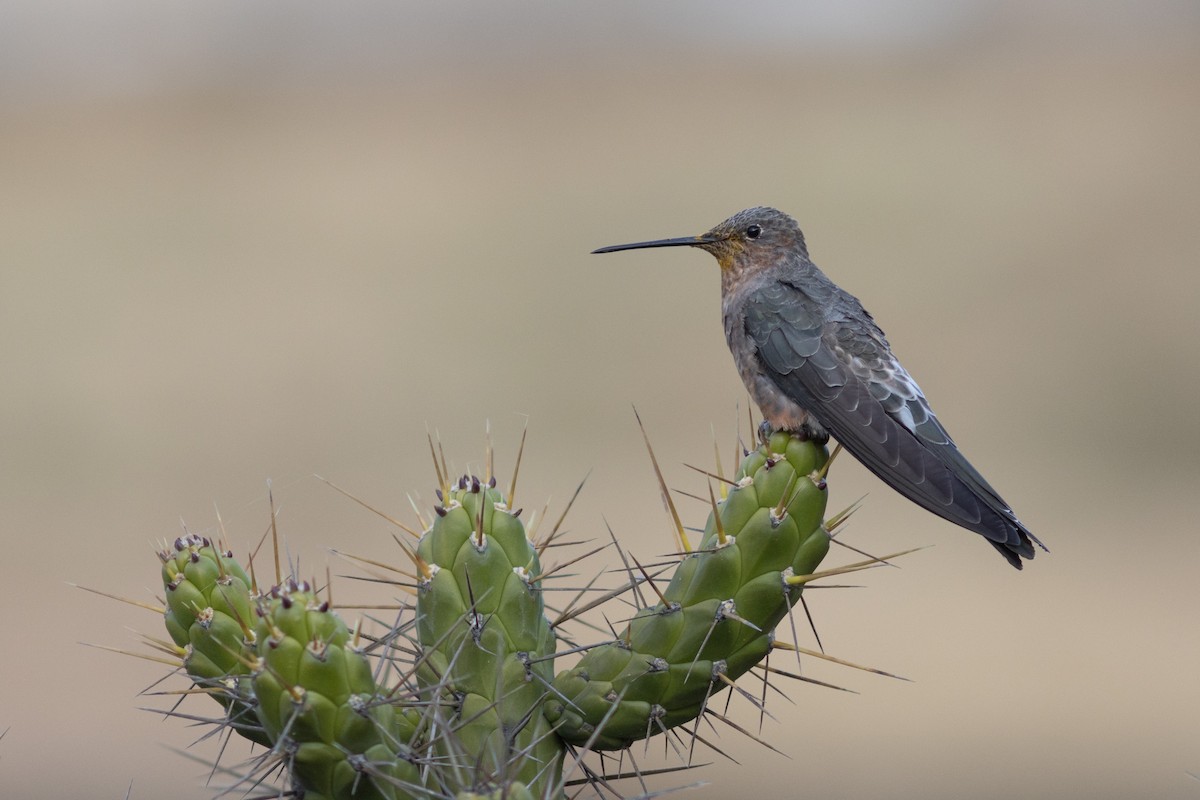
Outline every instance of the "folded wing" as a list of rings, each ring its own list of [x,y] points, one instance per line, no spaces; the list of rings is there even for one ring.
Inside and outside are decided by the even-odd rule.
[[[1021,568],[1021,558],[1033,558],[1032,534],[1019,522],[1007,504],[963,456],[931,410],[919,388],[893,356],[883,334],[855,299],[830,286],[828,297],[813,298],[793,283],[775,282],[754,292],[745,303],[745,326],[763,369],[783,392],[811,413],[846,449],[887,484],[922,507],[958,525],[983,535],[1016,567]]]

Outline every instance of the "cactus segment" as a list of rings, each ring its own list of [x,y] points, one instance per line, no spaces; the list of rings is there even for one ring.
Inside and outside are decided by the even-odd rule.
[[[293,781],[304,787],[306,796],[379,800],[408,796],[394,792],[389,782],[365,775],[366,753],[379,754],[385,742],[408,743],[415,730],[402,708],[380,702],[369,662],[353,644],[345,623],[321,600],[307,583],[289,579],[258,599],[254,647],[256,660],[251,683],[259,720],[276,751],[284,755],[290,763]],[[414,766],[406,777],[414,781],[419,778]]]
[[[716,517],[710,514],[700,548],[684,556],[659,603],[636,614],[618,640],[588,650],[576,666],[560,673],[554,680],[555,694],[544,704],[543,711],[564,741],[598,750],[617,749],[693,719],[703,711],[707,699],[758,663],[771,650],[771,632],[800,598],[802,587],[787,584],[786,576],[813,574],[829,549],[829,534],[822,524],[826,503],[825,481],[816,473],[829,457],[824,448],[779,431],[744,459],[725,498],[716,507],[725,541],[722,545]]]
[[[288,763],[294,782],[305,788],[305,798],[397,800],[411,796],[394,790],[395,783],[420,780],[415,765],[396,758],[395,748],[406,745],[415,735],[411,710],[387,703],[378,696],[368,660],[352,644],[347,626],[305,583],[289,580],[260,597],[252,592],[252,582],[230,552],[219,552],[208,539],[190,535],[176,539],[171,550],[160,552],[167,603],[164,622],[173,640],[184,649],[184,668],[195,683],[208,689],[227,710],[227,721],[239,734],[268,748]],[[372,769],[368,753],[384,763]]]
[[[164,623],[173,641],[184,649],[183,668],[197,685],[206,689],[225,707],[229,724],[251,741],[270,747],[272,742],[257,719],[247,683],[250,670],[244,643],[255,619],[251,598],[251,580],[229,551],[219,552],[211,540],[192,534],[175,539],[171,547],[159,552],[166,603]]]
[[[500,491],[468,475],[458,481],[444,497],[437,518],[418,544],[417,557],[428,566],[428,575],[418,583],[417,634],[425,653],[416,673],[423,699],[433,704],[442,723],[448,725],[453,736],[434,742],[440,764],[470,777],[464,783],[482,796],[515,782],[529,795],[548,797],[560,773],[563,748],[538,710],[551,682],[556,638],[544,613],[538,556],[517,516],[509,510]]]

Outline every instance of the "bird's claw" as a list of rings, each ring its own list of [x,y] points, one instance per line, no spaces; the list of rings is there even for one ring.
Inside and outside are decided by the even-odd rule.
[[[831,435],[823,427],[810,420],[800,425],[798,429],[787,431],[801,440],[813,442],[819,446],[826,446]],[[771,437],[777,430],[767,420],[763,420],[758,427],[758,435],[760,442],[764,446],[768,444]]]
[[[823,427],[818,424],[810,422],[806,422],[798,433],[800,437],[806,440],[811,441],[819,446],[824,446],[828,443],[830,436],[829,432]]]
[[[764,419],[758,427],[758,437],[761,444],[765,446],[768,445],[769,441],[775,430],[768,421]]]

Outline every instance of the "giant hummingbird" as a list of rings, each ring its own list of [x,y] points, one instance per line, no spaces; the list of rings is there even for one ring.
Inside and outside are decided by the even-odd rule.
[[[831,435],[874,474],[905,497],[941,517],[985,537],[1017,569],[1035,554],[1033,543],[1046,548],[1018,519],[1013,510],[965,458],[935,415],[920,388],[896,359],[884,334],[858,299],[838,287],[810,260],[802,231],[795,220],[774,208],[758,207],[741,211],[702,235],[602,247],[594,253],[654,247],[694,246],[714,255],[721,269],[722,307],[726,338],[742,379],[764,417],[764,427],[791,432],[824,443]]]

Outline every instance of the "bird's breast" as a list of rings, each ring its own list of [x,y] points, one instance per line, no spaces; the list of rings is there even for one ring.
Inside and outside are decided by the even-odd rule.
[[[781,390],[779,386],[769,377],[763,368],[757,354],[757,348],[746,332],[744,317],[733,310],[727,309],[724,318],[726,338],[739,373],[748,392],[764,417],[774,429],[800,432],[806,423],[819,422],[809,412]]]

